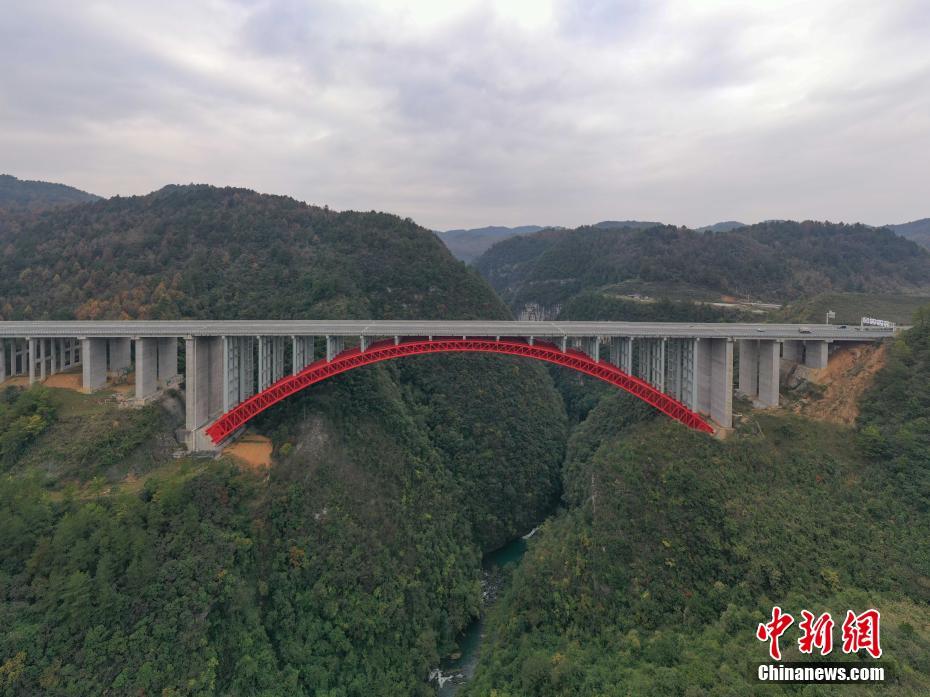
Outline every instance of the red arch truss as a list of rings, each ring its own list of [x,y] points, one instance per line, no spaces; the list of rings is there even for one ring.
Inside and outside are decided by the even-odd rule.
[[[552,344],[537,341],[533,344],[517,339],[443,338],[436,337],[429,339],[418,338],[395,344],[393,340],[376,342],[363,351],[356,347],[346,350],[330,361],[318,360],[295,375],[286,376],[263,391],[244,401],[217,419],[205,431],[216,444],[220,443],[258,414],[290,396],[323,380],[359,367],[406,356],[440,353],[479,352],[521,356],[544,361],[569,368],[605,381],[636,396],[670,417],[693,429],[713,434],[714,428],[699,415],[674,398],[660,391],[648,383],[624,372],[612,364],[596,361],[574,348],[564,351]]]

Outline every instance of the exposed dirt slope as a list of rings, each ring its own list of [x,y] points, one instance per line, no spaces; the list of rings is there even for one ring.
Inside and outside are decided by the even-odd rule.
[[[270,439],[262,435],[247,433],[241,437],[232,444],[224,449],[223,454],[233,457],[254,469],[263,469],[269,467],[272,463],[272,456],[273,446]]]
[[[820,394],[808,394],[794,403],[793,410],[815,419],[836,423],[851,425],[858,417],[860,396],[870,385],[875,375],[885,364],[887,348],[885,344],[863,344],[841,348],[830,355],[828,366],[818,371],[798,366],[794,376],[818,386]]]

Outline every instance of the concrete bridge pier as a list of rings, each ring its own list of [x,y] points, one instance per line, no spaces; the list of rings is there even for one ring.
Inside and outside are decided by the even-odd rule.
[[[71,367],[72,367],[71,339],[59,339],[59,357],[60,363],[59,368],[60,372],[63,372]]]
[[[666,353],[667,339],[665,338],[647,340],[650,346],[649,355],[650,364],[648,372],[650,377],[648,382],[661,391],[665,392],[666,376]]]
[[[244,351],[240,337],[223,336],[221,339],[223,351],[223,412],[227,411],[241,401],[241,395],[243,364],[249,357],[243,355]]]
[[[805,366],[816,369],[821,369],[827,367],[829,352],[829,343],[825,340],[809,340],[804,342]]]
[[[726,338],[700,338],[695,341],[694,352],[694,363],[696,375],[696,391],[695,402],[697,411],[709,415],[713,421],[723,428],[732,428],[733,340]]]
[[[315,337],[311,336],[292,336],[292,373],[297,374],[314,361],[315,341]]]
[[[107,347],[109,355],[108,364],[108,372],[111,376],[116,377],[120,376],[131,368],[131,338],[112,338],[107,340]]]
[[[286,344],[285,337],[281,336],[277,336],[273,338],[273,364],[272,368],[273,372],[273,382],[276,382],[285,376],[285,348]]]
[[[666,343],[666,393],[681,401],[682,391],[682,365],[683,353],[682,340],[678,339],[668,339]]]
[[[781,348],[777,340],[751,340],[739,340],[738,393],[762,407],[777,407],[779,403],[779,385]]]
[[[223,412],[225,375],[224,366],[224,337],[186,337],[185,342],[185,383],[186,443],[190,451],[214,451],[217,447],[205,432],[205,427]]]
[[[256,337],[257,345],[258,363],[257,382],[257,388],[260,393],[274,382],[274,344],[273,337],[263,336]]]
[[[758,393],[759,351],[759,340],[738,340],[738,384],[737,391],[739,395],[752,399],[756,397]]]
[[[29,374],[29,344],[28,340],[23,340],[19,345],[19,369],[18,374],[25,376]]]
[[[778,342],[774,340],[761,340],[758,345],[758,402],[765,407],[777,407],[779,403],[780,353],[780,347]]]
[[[620,339],[620,361],[619,368],[631,376],[633,373],[633,341],[632,337],[625,337]]]
[[[609,358],[609,362],[616,366],[625,373],[632,374],[632,346],[633,340],[629,337],[611,337],[608,342]]]
[[[24,354],[24,359],[28,366],[29,385],[45,380],[49,374],[54,374],[53,339],[31,337],[26,339]]]
[[[61,340],[53,338],[49,340],[49,357],[50,361],[49,368],[49,375],[54,375],[59,372],[60,357],[60,348]]]
[[[782,353],[781,357],[783,361],[798,363],[802,360],[803,354],[803,342],[796,340],[785,340],[782,344]]]
[[[345,349],[345,340],[343,336],[326,336],[326,360],[331,361],[340,353]]]
[[[0,339],[0,383],[4,382],[7,378],[8,373],[7,370],[7,361],[6,342],[4,339]]]
[[[695,355],[694,351],[695,339],[669,339],[666,343],[667,348],[666,361],[666,392],[693,410],[695,410]]]
[[[37,344],[37,340],[33,338],[28,338],[26,341],[26,361],[28,365],[28,379],[30,386],[36,382],[36,366]]]
[[[283,336],[256,336],[258,360],[258,392],[262,391],[284,376],[285,355],[285,342]]]
[[[600,361],[600,337],[584,337],[581,344],[581,348],[583,352],[596,362]]]
[[[9,371],[6,377],[15,377],[23,374],[21,366],[23,366],[22,357],[22,345],[20,340],[14,338],[10,340],[8,360],[9,362]]]
[[[621,363],[622,363],[621,356],[621,344],[620,337],[610,337],[607,342],[608,362],[622,370]]]
[[[157,380],[160,388],[166,388],[176,383],[178,378],[178,339],[175,337],[157,338]]]
[[[256,341],[252,336],[223,336],[222,340],[223,344],[223,412],[227,411],[256,393],[255,349]],[[268,380],[279,380],[281,376],[275,377],[275,352],[283,355],[283,348],[280,341],[276,349],[275,342],[264,345],[265,355],[261,368],[266,371]]]
[[[138,338],[134,339],[135,347],[135,401],[140,404],[145,402],[155,395],[157,390],[158,364],[158,340],[154,338]]]
[[[635,375],[641,379],[651,384],[652,380],[651,369],[653,364],[652,357],[652,340],[640,338],[636,340],[635,345],[636,350]]]
[[[247,399],[256,393],[255,345],[256,341],[254,337],[248,336],[239,337],[240,341],[240,357],[239,388],[240,398],[243,400]]]
[[[107,340],[100,338],[81,338],[82,375],[82,391],[90,393],[105,386],[107,375]]]

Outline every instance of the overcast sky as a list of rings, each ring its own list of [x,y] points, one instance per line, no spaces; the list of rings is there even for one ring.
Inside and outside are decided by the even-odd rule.
[[[154,2],[0,0],[0,170],[24,178],[60,181],[102,195],[146,193],[171,182],[245,186],[340,209],[388,210],[433,228],[528,224],[576,225],[603,219],[644,219],[696,226],[727,219],[805,218],[888,223],[930,216],[930,4],[925,0],[580,0],[464,2],[433,0],[310,2],[294,0],[163,0]]]

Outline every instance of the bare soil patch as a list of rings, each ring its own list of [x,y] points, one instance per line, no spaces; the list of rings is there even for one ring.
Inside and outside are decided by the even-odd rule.
[[[44,383],[48,387],[80,391],[82,378],[81,373],[73,372],[67,372],[65,373],[57,373],[48,377]]]
[[[223,454],[234,458],[254,469],[263,469],[271,466],[273,446],[271,440],[265,436],[254,434],[245,434],[223,450]]]
[[[796,403],[794,410],[812,418],[829,422],[850,425],[854,423],[859,413],[859,400],[864,391],[871,385],[875,375],[885,364],[887,353],[886,343],[864,344],[840,348],[831,355],[827,367],[819,370],[806,370],[803,376],[806,381],[822,386],[822,394],[819,399],[805,398]]]

